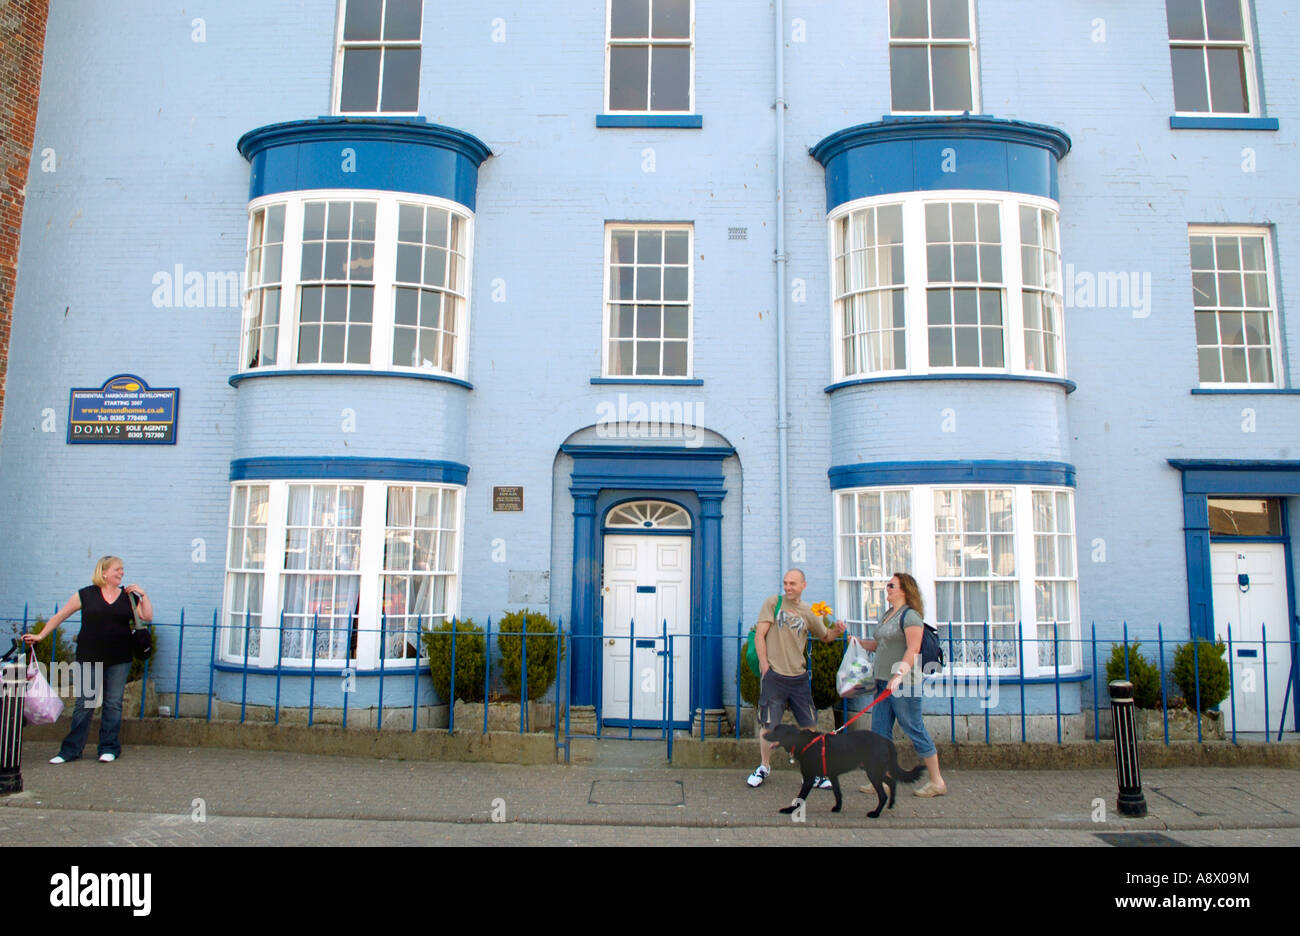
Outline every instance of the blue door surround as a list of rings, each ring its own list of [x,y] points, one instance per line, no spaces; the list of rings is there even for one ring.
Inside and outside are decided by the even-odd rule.
[[[722,464],[736,452],[730,447],[681,448],[664,446],[596,445],[563,445],[560,450],[574,460],[570,490],[573,497],[574,535],[573,571],[570,628],[575,640],[571,657],[572,705],[600,705],[600,572],[603,559],[601,529],[604,516],[612,507],[629,499],[654,497],[678,503],[692,515],[692,631],[710,636],[694,640],[691,652],[693,674],[674,674],[674,695],[689,685],[691,710],[722,708],[722,591],[721,506],[724,496]]]
[[[1181,460],[1169,458],[1169,464],[1182,473],[1190,635],[1210,640],[1214,637],[1212,591],[1211,543],[1208,502],[1210,496],[1244,496],[1277,497],[1300,496],[1300,461]],[[1298,640],[1293,555],[1286,505],[1283,501],[1284,563],[1287,575],[1288,624],[1287,635],[1294,648]],[[1300,699],[1300,660],[1293,651],[1291,664],[1293,693],[1291,707],[1295,730],[1300,730],[1300,712],[1295,711]]]

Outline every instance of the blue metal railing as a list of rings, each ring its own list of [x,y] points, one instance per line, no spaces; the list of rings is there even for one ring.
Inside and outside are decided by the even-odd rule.
[[[443,634],[450,639],[449,699],[465,695],[456,691],[456,656],[466,638],[482,642],[484,661],[482,734],[490,731],[488,703],[493,697],[493,674],[503,660],[501,637],[519,637],[519,733],[531,732],[528,654],[553,642],[555,675],[539,695],[556,706],[549,727],[555,746],[568,759],[573,738],[602,737],[602,726],[609,721],[626,728],[626,738],[664,742],[671,761],[675,733],[684,729],[704,740],[709,717],[715,719],[714,737],[721,737],[723,717],[733,711],[731,736],[740,739],[747,627],[740,621],[734,634],[671,632],[665,619],[650,637],[633,623],[626,634],[575,634],[564,630],[562,618],[553,633],[528,632],[527,622],[519,632],[495,630],[490,618],[484,631],[462,629],[455,618],[447,630],[427,631],[421,616],[414,621],[416,635]],[[187,630],[210,631],[208,659],[188,662],[194,668],[208,667],[205,717],[212,721],[216,671],[239,673],[239,722],[249,719],[249,680],[274,675],[274,723],[281,722],[283,677],[307,679],[307,726],[316,724],[317,680],[342,679],[340,710],[346,728],[359,677],[377,677],[376,727],[383,728],[385,677],[410,674],[411,680],[411,731],[418,730],[421,688],[431,677],[423,639],[415,639],[401,657],[389,656],[388,637],[410,631],[407,626],[394,630],[385,614],[375,630],[330,624],[328,659],[320,660],[321,620],[315,613],[310,624],[287,625],[282,612],[279,624],[280,635],[296,633],[311,640],[310,656],[300,652],[286,665],[283,640],[277,640],[275,668],[258,666],[252,653],[253,619],[247,612],[242,623],[221,624],[214,610],[212,624],[187,622],[183,608],[177,623],[153,622],[158,647],[176,667],[170,686],[173,704],[168,717],[181,718]],[[1065,717],[1086,714],[1086,705],[1063,711],[1062,684],[1091,682],[1093,741],[1100,741],[1106,667],[1120,650],[1125,678],[1133,678],[1133,662],[1140,654],[1124,621],[1117,639],[1099,638],[1094,623],[1087,638],[1061,637],[1060,628],[1053,622],[1050,641],[1037,632],[1028,640],[1021,624],[1015,624],[1014,639],[990,637],[991,624],[965,625],[968,631],[978,628],[978,636],[956,636],[959,627],[949,627],[945,639],[949,664],[935,680],[948,691],[949,739],[956,743],[958,687],[981,686],[985,691],[996,682],[1014,681],[1018,686],[1018,708],[1010,712],[1000,699],[996,705],[982,705],[984,743],[991,743],[991,715],[1019,715],[1021,742],[1028,740],[1026,688],[1051,685],[1054,714],[1057,744],[1063,743]],[[1257,711],[1261,706],[1247,696],[1261,690],[1265,742],[1273,740],[1268,660],[1290,652],[1292,664],[1277,733],[1280,741],[1289,712],[1297,730],[1300,726],[1294,700],[1297,641],[1268,639],[1266,627],[1260,626],[1260,640],[1242,641],[1229,625],[1226,630],[1226,653],[1229,660],[1227,697],[1216,708],[1231,719],[1231,741],[1237,743],[1242,706]],[[601,647],[627,642],[626,699],[615,684],[607,701],[599,673],[589,673],[587,701],[595,714],[595,734],[575,735],[571,719],[575,650],[586,648],[594,665]],[[734,693],[731,703],[707,712],[701,702],[703,661],[724,656],[735,647]],[[1143,659],[1158,672],[1164,743],[1170,743],[1171,690],[1175,680],[1170,663],[1189,642],[1166,642],[1162,624],[1157,624],[1155,661]],[[370,633],[377,633],[379,666],[373,670],[356,669],[348,641]],[[1191,697],[1183,703],[1190,712],[1201,710],[1202,665],[1200,640],[1191,642]],[[7,623],[26,633],[33,621],[29,607],[24,607],[22,617],[0,617],[0,628]],[[652,649],[658,662],[643,670],[641,684],[636,679],[637,651]],[[633,709],[631,700],[639,691],[653,693],[648,709]],[[1027,674],[1026,648],[1038,656],[1037,676]],[[689,654],[686,685],[676,663],[683,650]],[[232,632],[242,639],[242,653],[231,659]],[[142,669],[143,689],[158,666],[146,662]],[[454,702],[448,706],[447,731],[456,731]],[[838,702],[842,722],[849,718],[849,700]],[[339,658],[337,641],[342,631],[346,660]],[[146,691],[142,691],[138,716],[146,716]],[[1205,742],[1201,719],[1197,718],[1197,742]],[[1069,662],[1062,671],[1062,649],[1070,650]],[[55,663],[56,636],[46,663]],[[152,676],[161,695],[163,691],[160,675]],[[714,641],[721,642],[723,653],[713,652]],[[966,715],[967,724],[972,728],[974,715]],[[1050,666],[1042,657],[1050,649]],[[647,689],[638,688],[653,676]]]

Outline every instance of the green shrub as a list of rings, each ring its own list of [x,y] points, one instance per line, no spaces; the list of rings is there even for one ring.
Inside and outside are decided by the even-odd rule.
[[[471,619],[455,620],[455,682],[456,698],[468,702],[483,702],[486,659],[483,632]],[[421,636],[425,654],[428,660],[433,685],[440,699],[449,702],[452,646],[452,621],[446,620]]]
[[[1126,678],[1124,648],[1122,644],[1113,644],[1111,657],[1106,666],[1106,674],[1107,682],[1127,679],[1134,685],[1134,699],[1136,707],[1147,709],[1161,709],[1161,695],[1160,672],[1157,665],[1146,660],[1139,652],[1140,643],[1134,642],[1128,646],[1128,674]]]
[[[1225,659],[1225,647],[1223,643],[1214,643],[1198,638],[1195,643],[1188,643],[1179,647],[1174,656],[1171,679],[1179,688],[1189,710],[1197,708],[1197,671],[1199,668],[1200,698],[1200,711],[1209,710],[1227,698],[1229,691],[1229,675],[1228,664]]]
[[[524,633],[527,632],[527,694],[530,699],[539,700],[555,681],[558,668],[558,657],[563,656],[556,638],[557,626],[544,614],[527,611],[509,613],[502,617],[497,628],[501,675],[508,692],[517,697],[522,697],[522,678]]]
[[[819,640],[812,639],[811,644],[812,668],[812,695],[815,708],[820,709],[838,707],[841,701],[836,684],[837,672],[845,651],[845,646],[843,642],[824,643]]]

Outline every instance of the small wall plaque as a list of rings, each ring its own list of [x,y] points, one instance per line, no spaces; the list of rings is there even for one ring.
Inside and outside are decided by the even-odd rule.
[[[494,486],[492,500],[494,512],[519,512],[523,510],[523,486]]]

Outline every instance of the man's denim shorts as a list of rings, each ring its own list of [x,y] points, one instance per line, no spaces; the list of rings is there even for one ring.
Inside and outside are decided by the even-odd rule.
[[[770,727],[780,723],[787,705],[793,714],[796,722],[800,727],[815,727],[816,715],[808,676],[787,677],[770,668],[762,679],[759,702],[759,723],[765,727]]]

